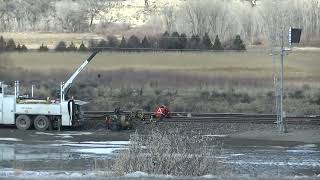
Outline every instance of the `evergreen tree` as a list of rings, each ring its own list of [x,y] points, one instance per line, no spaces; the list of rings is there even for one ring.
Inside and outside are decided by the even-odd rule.
[[[188,42],[187,37],[185,33],[182,33],[179,38],[179,49],[185,49],[187,46]]]
[[[179,40],[180,36],[178,32],[173,32],[170,38],[170,42],[169,40],[170,43],[168,47],[168,49],[180,49],[180,42]]]
[[[88,51],[88,49],[84,44],[83,42],[82,42],[79,47],[78,51],[83,52]]]
[[[210,38],[208,34],[209,33],[205,33],[205,35],[203,37],[203,47],[206,49],[212,49],[212,43]]]
[[[8,43],[7,41],[6,50],[9,51],[15,51],[16,49],[16,45],[13,39],[9,39]]]
[[[67,49],[69,51],[77,51],[77,47],[75,46],[73,42],[71,42],[71,43]]]
[[[16,50],[20,52],[24,52],[27,51],[27,47],[23,44],[22,46],[19,42],[18,45],[17,44]]]
[[[56,45],[55,51],[60,52],[67,51],[66,43],[64,41],[60,41],[57,46]]]
[[[115,48],[119,47],[119,41],[117,37],[113,36],[107,36],[108,43],[108,47],[111,48]]]
[[[105,50],[110,47],[107,46],[109,46],[108,42],[103,39],[101,40],[100,41],[97,46],[98,50],[99,49]]]
[[[16,47],[16,50],[20,52],[21,52],[22,47],[19,42]]]
[[[246,50],[246,48],[245,44],[244,44],[242,39],[241,39],[240,35],[237,35],[233,42],[233,49],[236,50]]]
[[[151,46],[146,36],[145,36],[142,41],[141,43],[141,47],[144,48],[151,48]]]
[[[170,39],[169,38],[170,36],[168,32],[166,31],[161,37],[160,39],[159,46],[160,49],[168,49],[170,41],[169,42]]]
[[[201,49],[201,43],[200,45],[201,40],[199,36],[200,35],[192,35],[192,36],[189,42],[189,48],[192,49]]]
[[[46,46],[42,43],[43,44],[39,47],[38,51],[41,52],[45,52],[49,51],[48,47]]]
[[[23,52],[26,52],[28,50],[25,44],[23,44],[21,48],[22,53]]]
[[[97,49],[98,45],[98,41],[94,39],[90,39],[89,42],[89,50],[91,51],[95,51]]]
[[[216,36],[213,47],[214,50],[223,50],[223,47],[222,46],[218,35],[216,35]]]
[[[134,35],[132,35],[128,40],[127,47],[130,48],[140,48],[140,41],[138,37]]]
[[[4,36],[0,36],[0,52],[5,51],[6,47],[6,43],[3,37]]]
[[[119,48],[121,48],[122,49],[127,47],[127,43],[125,37],[123,36],[120,43]]]

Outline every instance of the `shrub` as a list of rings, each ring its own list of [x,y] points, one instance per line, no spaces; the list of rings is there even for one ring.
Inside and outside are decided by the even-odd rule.
[[[43,44],[39,47],[38,51],[41,52],[45,52],[49,51],[48,47],[42,43]]]
[[[288,94],[290,98],[299,99],[303,99],[305,97],[304,94],[303,90],[294,90],[293,92],[289,92]]]
[[[9,51],[15,51],[16,49],[16,45],[13,39],[9,39],[9,40],[6,45],[6,50]]]
[[[89,51],[88,50],[88,49],[84,44],[83,42],[82,42],[79,47],[78,51],[83,52]]]
[[[66,43],[64,41],[60,41],[57,46],[56,45],[55,51],[60,52],[67,51]]]
[[[71,44],[67,47],[67,51],[77,51],[77,47],[75,46],[73,42],[71,42]]]
[[[152,174],[157,174],[181,176],[200,176],[208,174],[218,174],[217,169],[217,163],[215,158],[209,158],[214,157],[221,151],[211,148],[210,149],[209,141],[203,136],[196,132],[182,131],[177,129],[165,132],[157,130],[152,130],[152,132],[146,136],[136,133],[131,136],[129,148],[118,155],[112,168],[116,174],[121,175],[133,172],[140,171]]]

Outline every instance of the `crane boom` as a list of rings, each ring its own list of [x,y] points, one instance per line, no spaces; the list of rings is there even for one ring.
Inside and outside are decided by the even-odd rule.
[[[64,83],[61,90],[62,92],[63,97],[65,97],[67,95],[68,91],[70,88],[74,80],[78,75],[86,66],[96,55],[98,52],[99,54],[99,50],[94,52],[82,63],[82,64],[73,74],[66,82],[67,83]]]

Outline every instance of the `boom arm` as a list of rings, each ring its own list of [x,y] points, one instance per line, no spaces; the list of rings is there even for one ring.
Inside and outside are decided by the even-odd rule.
[[[78,75],[86,66],[95,56],[98,52],[99,54],[99,50],[94,52],[83,62],[83,63],[74,73],[66,82],[66,83],[63,84],[61,91],[63,99],[67,95],[68,91],[70,88],[74,80]]]

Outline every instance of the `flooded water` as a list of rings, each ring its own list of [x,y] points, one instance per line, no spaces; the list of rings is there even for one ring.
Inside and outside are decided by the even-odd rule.
[[[60,173],[67,175],[76,175],[83,176],[87,175],[94,176],[96,171],[109,171],[110,160],[120,151],[127,148],[130,142],[126,141],[87,141],[81,142],[63,141],[55,142],[51,144],[34,144],[10,143],[7,142],[0,144],[0,176],[27,175],[49,175],[54,172],[54,176]],[[219,156],[215,157],[220,162],[227,165],[227,166],[233,174],[268,175],[268,174],[285,176],[314,176],[320,174],[320,148],[314,144],[308,144],[294,147],[274,146],[239,146],[227,147],[223,149],[223,153]]]
[[[224,150],[224,154],[221,158],[223,163],[229,164],[233,168],[231,168],[234,173],[244,174],[259,175],[287,176],[314,176],[320,174],[320,149],[317,145],[313,144],[307,144],[305,145],[297,146],[293,147],[275,146],[235,146]]]
[[[130,142],[124,140],[120,141],[112,141],[112,139],[119,138],[119,134],[106,133],[105,131],[97,132],[50,132],[42,133],[31,131],[27,133],[10,129],[1,131],[0,146],[0,178],[13,177],[32,177],[36,176],[63,177],[99,177],[103,174],[110,174],[112,161],[118,153],[129,147]],[[228,141],[224,135],[211,135],[205,137],[212,138],[217,138],[222,141],[224,141],[221,154],[213,158],[223,165],[231,175],[257,177],[261,176],[268,177],[272,174],[272,177],[302,177],[304,176],[316,178],[320,178],[320,147],[316,144],[308,144],[292,145],[284,144],[280,145],[260,144],[257,147],[256,143],[244,145],[242,142]],[[128,139],[126,135],[122,139]]]
[[[111,141],[99,142],[83,142],[77,143],[66,141],[64,143],[42,144],[0,144],[0,168],[5,169],[13,169],[29,171],[66,171],[93,171],[106,167],[97,167],[107,161],[109,161],[113,157],[115,153],[126,148],[128,145],[128,141],[121,141],[115,142]]]

